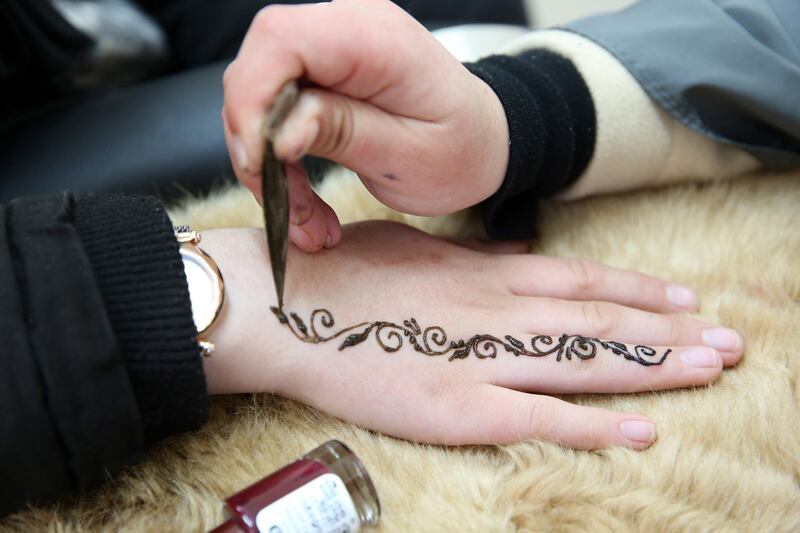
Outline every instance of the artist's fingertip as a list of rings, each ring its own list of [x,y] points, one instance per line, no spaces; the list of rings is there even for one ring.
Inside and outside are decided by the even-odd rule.
[[[341,240],[342,236],[342,227],[337,215],[330,205],[325,202],[321,197],[317,196],[316,198],[318,211],[325,217],[326,239],[326,248],[332,248],[337,246]]]
[[[315,119],[310,121],[304,135],[302,143],[296,154],[297,160],[307,155],[316,141],[319,133],[320,126],[318,120]]]
[[[326,218],[326,230],[327,232],[325,248],[333,248],[337,246],[341,240],[342,235],[341,224],[332,209],[321,200],[322,207],[321,212],[323,212]]]
[[[231,139],[231,145],[234,162],[240,172],[247,174],[250,174],[248,165],[249,161],[244,142],[239,135],[234,134]]]
[[[312,253],[321,250],[324,246],[326,234],[318,235],[313,234],[308,230],[312,229],[309,225],[301,226],[290,224],[289,229],[289,236],[291,241],[299,248],[306,252]]]
[[[285,138],[282,133],[277,136],[274,144],[277,157],[282,160],[288,162],[297,162],[307,155],[316,138],[319,128],[319,124],[315,121],[306,126],[305,130],[300,131],[296,133],[289,133]],[[294,135],[294,137],[289,137],[289,135]]]
[[[294,164],[286,164],[288,193],[290,201],[290,223],[299,226],[305,225],[317,215],[316,201],[315,196],[301,167]]]
[[[275,154],[280,161],[291,162],[296,162],[301,156],[299,158],[299,147],[300,141],[294,138],[282,128],[274,137],[273,144]]]
[[[341,242],[342,236],[341,226],[337,224],[336,226],[330,230],[329,236],[331,240],[329,248],[333,248],[337,246]]]
[[[276,133],[274,139],[275,150],[278,157],[286,161],[296,162],[308,153],[316,139],[319,132],[319,125],[320,99],[315,95],[304,92],[300,97],[297,104],[281,127]]]
[[[292,243],[302,250],[308,252],[313,251],[314,245],[313,239],[307,232],[297,225],[290,224],[289,229],[289,237]]]
[[[336,247],[340,243],[341,239],[341,231],[336,232],[334,231],[330,231],[327,236],[324,247],[327,249],[331,249]]]

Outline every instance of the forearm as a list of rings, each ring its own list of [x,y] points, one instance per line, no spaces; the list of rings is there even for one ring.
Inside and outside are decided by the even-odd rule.
[[[785,89],[800,85],[800,56],[796,55],[797,29],[780,21],[800,12],[793,3],[756,1],[746,6],[731,2],[670,2],[653,0],[640,2],[628,10],[571,23],[570,31],[552,30],[531,32],[502,51],[506,54],[483,59],[469,69],[486,81],[502,98],[509,125],[511,156],[505,179],[498,192],[483,205],[488,234],[500,238],[533,236],[535,199],[553,197],[571,199],[597,194],[666,184],[687,180],[709,180],[731,178],[759,168],[795,165],[800,161],[800,115]],[[556,54],[576,70],[582,84],[563,78],[564,68],[545,58],[547,53]],[[528,94],[529,108],[536,112],[520,112],[513,95]],[[537,119],[546,123],[537,136],[525,133]],[[586,120],[586,105],[576,103],[590,101],[593,122]],[[592,126],[589,142],[578,137]],[[744,76],[740,64],[745,62],[753,67]],[[502,218],[523,220],[522,224],[509,224]],[[591,155],[584,165],[580,153]],[[486,76],[486,70],[504,71]],[[570,127],[558,128],[559,121]]]
[[[789,21],[800,20],[800,4],[793,0],[643,0],[622,11],[603,14],[569,23],[568,29],[610,52],[659,106],[682,124],[705,136],[747,151],[768,167],[794,166],[800,163],[800,109],[790,95],[800,86],[800,26]]]
[[[503,185],[484,205],[484,220],[490,235],[500,238],[520,238],[533,234],[532,204],[539,198],[557,197],[571,199],[604,193],[656,186],[687,180],[708,180],[730,178],[758,168],[760,163],[746,151],[690,129],[663,109],[611,53],[588,39],[567,31],[549,30],[531,32],[509,45],[504,55],[489,57],[469,66],[470,70],[489,84],[501,99],[509,128],[510,156]]]

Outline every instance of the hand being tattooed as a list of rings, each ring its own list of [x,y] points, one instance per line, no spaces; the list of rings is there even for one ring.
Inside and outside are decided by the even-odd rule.
[[[522,254],[524,246],[513,244],[482,245],[479,250],[467,248],[392,222],[369,222],[344,227],[347,237],[340,246],[312,257],[291,248],[286,289],[286,316],[279,320],[270,308],[275,299],[262,230],[217,230],[204,233],[203,247],[217,260],[225,277],[229,305],[218,328],[211,333],[218,352],[204,363],[211,393],[266,391],[288,396],[370,429],[412,440],[453,444],[509,442],[526,439],[546,439],[577,448],[599,448],[614,444],[643,449],[655,441],[655,427],[647,417],[570,404],[547,394],[634,392],[702,385],[716,380],[723,366],[734,365],[742,355],[742,340],[735,332],[678,314],[696,307],[692,292],[658,279],[589,262]]]

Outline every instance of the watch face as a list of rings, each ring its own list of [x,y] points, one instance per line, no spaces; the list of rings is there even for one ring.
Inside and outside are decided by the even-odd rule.
[[[218,314],[222,305],[223,295],[222,277],[216,267],[206,255],[196,248],[192,250],[182,246],[180,250],[188,285],[194,321],[199,335],[209,328]]]

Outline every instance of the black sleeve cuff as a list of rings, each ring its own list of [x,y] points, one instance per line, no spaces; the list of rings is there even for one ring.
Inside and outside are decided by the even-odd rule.
[[[489,85],[499,97],[507,116],[510,143],[509,162],[506,175],[500,189],[483,203],[483,220],[488,235],[495,239],[521,239],[534,237],[536,230],[536,200],[554,195],[564,189],[584,172],[593,155],[596,135],[596,116],[591,94],[583,78],[571,61],[557,54],[537,48],[515,56],[491,56],[466,66],[473,73]]]
[[[107,317],[94,275],[73,223],[74,197],[66,194],[42,198],[16,200],[6,207],[0,207],[0,299],[3,303],[0,325],[3,347],[0,357],[0,401],[4,410],[0,422],[0,469],[3,473],[0,491],[0,515],[12,511],[27,503],[44,503],[75,489],[88,489],[101,483],[112,473],[140,459],[143,446],[141,421],[124,360]]]
[[[206,420],[208,404],[206,384],[183,266],[169,218],[160,203],[153,198],[115,195],[84,195],[78,197],[75,204],[74,222],[89,259],[102,295],[109,320],[124,356],[143,424],[145,441],[150,443],[173,434],[198,428]]]

